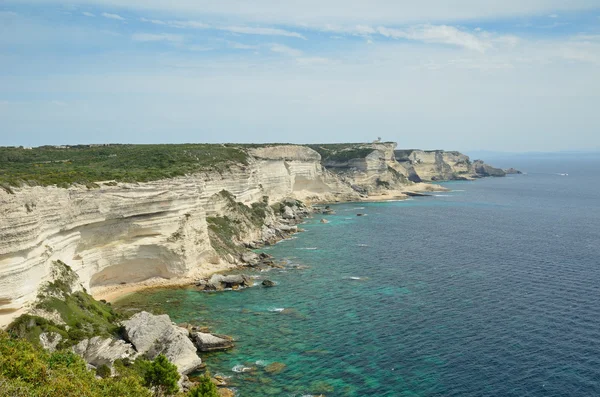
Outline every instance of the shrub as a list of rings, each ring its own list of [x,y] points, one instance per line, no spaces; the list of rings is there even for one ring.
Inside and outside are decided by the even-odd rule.
[[[188,392],[188,397],[219,397],[218,391],[216,385],[212,381],[209,373],[208,372],[199,378],[199,384]]]
[[[166,356],[160,353],[154,360],[147,369],[144,378],[145,385],[154,389],[154,393],[155,397],[161,397],[171,395],[178,392],[178,387],[177,383],[180,377],[176,366],[169,361]]]

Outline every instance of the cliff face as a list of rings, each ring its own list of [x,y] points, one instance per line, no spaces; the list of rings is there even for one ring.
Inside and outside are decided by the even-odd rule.
[[[35,301],[40,285],[50,280],[53,263],[60,260],[74,269],[85,289],[142,281],[152,278],[194,278],[231,267],[238,263],[230,238],[214,238],[220,227],[227,233],[226,221],[235,220],[245,229],[236,235],[233,245],[271,238],[277,233],[278,218],[270,205],[290,197],[310,203],[360,200],[372,195],[401,195],[404,190],[433,189],[430,185],[417,184],[408,180],[452,179],[453,175],[467,175],[473,168],[467,157],[453,152],[432,153],[412,151],[400,159],[394,143],[296,146],[286,145],[241,148],[247,156],[242,163],[215,171],[198,172],[189,175],[143,183],[97,183],[98,188],[19,187],[0,188],[0,327],[28,309],[28,305]],[[484,171],[490,174],[492,170],[478,165]]]
[[[311,147],[321,153],[323,167],[340,177],[344,182],[348,184],[357,192],[367,195],[372,194],[376,195],[389,191],[401,191],[411,186],[412,182],[407,179],[407,171],[396,161],[394,150],[398,144],[391,142],[377,143],[355,145],[312,145]]]
[[[170,278],[202,274],[219,267],[224,269],[233,265],[220,258],[210,242],[206,218],[226,213],[225,202],[217,197],[222,190],[230,192],[237,201],[248,204],[262,200],[265,195],[272,202],[292,196],[304,199],[336,200],[358,198],[356,192],[322,167],[319,154],[305,147],[282,146],[249,150],[252,155],[248,165],[233,167],[226,172],[203,173],[139,184],[101,184],[99,189],[43,187],[12,188],[12,194],[0,188],[0,323],[5,325],[36,299],[39,285],[49,280],[52,263],[60,259],[76,271],[85,288],[140,281],[155,277]],[[261,234],[258,227],[254,234]]]
[[[466,180],[490,176],[505,176],[505,171],[492,167],[484,163],[481,160],[471,161],[469,157],[461,153],[454,151],[396,150],[395,155],[396,159],[406,171],[409,180],[416,182],[427,181],[462,180]]]

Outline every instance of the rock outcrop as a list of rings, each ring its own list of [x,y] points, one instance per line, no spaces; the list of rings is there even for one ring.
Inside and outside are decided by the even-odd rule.
[[[252,282],[250,278],[244,275],[230,275],[214,274],[207,280],[201,280],[195,285],[203,290],[210,291],[221,291],[227,289],[237,289],[251,286]]]
[[[40,344],[42,348],[52,353],[52,352],[56,351],[58,346],[63,339],[63,338],[59,333],[53,332],[45,332],[40,334],[39,338]]]
[[[153,315],[147,312],[140,312],[123,322],[125,337],[135,348],[138,356],[144,356],[150,359],[153,359],[160,354],[164,354],[171,362],[177,366],[178,370],[181,374],[188,374],[201,366],[202,362],[197,354],[197,350],[189,337],[189,330],[179,327],[172,323],[168,315]]]
[[[231,349],[234,345],[232,339],[226,336],[211,334],[212,333],[195,332],[191,334],[191,337],[199,351],[206,352]]]
[[[111,368],[115,360],[135,357],[136,353],[132,345],[121,340],[117,340],[110,338],[104,338],[97,336],[90,339],[86,339],[80,342],[72,348],[73,352],[79,355],[90,365],[96,368],[98,368],[105,365]]]
[[[469,180],[477,178],[492,176],[506,176],[503,170],[492,167],[480,160],[472,161],[468,156],[456,151],[449,151],[435,150],[431,151],[415,150],[395,150],[395,158],[400,165],[404,168],[408,179],[414,182],[431,181],[464,180]]]

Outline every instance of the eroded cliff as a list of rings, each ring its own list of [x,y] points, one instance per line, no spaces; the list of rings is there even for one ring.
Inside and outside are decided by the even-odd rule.
[[[128,156],[136,148],[118,146],[94,147],[89,150],[96,156],[90,160],[79,146],[76,157],[66,148],[61,152],[52,151],[51,161],[22,163],[23,158],[36,158],[22,149],[10,164],[21,179],[40,176],[39,182],[45,185],[66,177],[110,175],[115,179],[102,182],[95,180],[85,184],[35,186],[36,180],[26,183],[0,184],[0,325],[4,325],[27,310],[38,294],[39,286],[50,280],[53,262],[64,262],[77,273],[82,287],[93,292],[109,286],[134,283],[155,278],[166,280],[191,280],[240,264],[240,252],[235,248],[257,241],[281,237],[281,231],[292,230],[283,206],[276,206],[282,200],[301,200],[307,203],[354,201],[372,198],[405,197],[404,192],[436,189],[430,185],[414,182],[422,180],[450,179],[456,175],[467,175],[474,169],[467,157],[453,152],[431,153],[413,151],[400,161],[395,143],[377,143],[368,144],[322,145],[201,145],[200,150],[192,145],[182,145],[177,156],[148,160],[147,170],[138,166],[133,173],[127,174],[128,163],[116,156]],[[13,176],[8,166],[4,167],[0,158],[0,176]],[[132,175],[142,176],[146,182],[125,182]],[[145,153],[161,154],[162,148],[144,148]],[[52,175],[38,169],[52,166]],[[178,157],[186,160],[184,169],[177,161]],[[213,166],[197,168],[196,162]],[[237,225],[233,232],[229,226],[232,221]],[[167,173],[178,176],[163,178]],[[116,164],[126,169],[115,169]]]
[[[396,160],[402,167],[407,175],[408,179],[415,182],[428,181],[467,180],[490,176],[504,176],[507,174],[501,169],[495,168],[479,160],[472,161],[468,156],[456,151],[449,151],[435,150],[431,151],[415,150],[396,150],[394,154]]]

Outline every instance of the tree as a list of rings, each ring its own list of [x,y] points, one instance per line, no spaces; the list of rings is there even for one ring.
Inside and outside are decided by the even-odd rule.
[[[204,375],[199,378],[199,384],[188,392],[188,397],[219,397],[218,391],[216,385],[212,381],[209,373],[207,371]]]
[[[147,387],[154,388],[154,393],[155,397],[160,397],[172,395],[179,391],[177,383],[180,377],[176,366],[169,361],[167,357],[160,353],[148,367],[144,377],[145,384]]]

